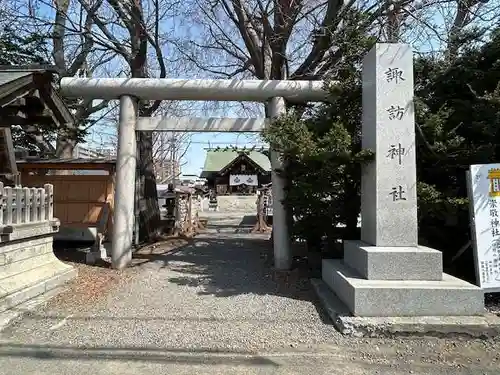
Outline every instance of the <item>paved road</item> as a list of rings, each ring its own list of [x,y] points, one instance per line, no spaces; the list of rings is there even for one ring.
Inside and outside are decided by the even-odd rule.
[[[98,347],[82,349],[81,347],[38,345],[16,345],[12,343],[0,345],[1,374],[74,375],[92,374],[99,375],[126,374],[134,375],[143,374],[151,375],[176,374],[290,374],[304,375],[313,373],[319,375],[366,375],[370,374],[393,375],[411,374],[428,375],[494,375],[499,373],[498,364],[476,362],[473,358],[439,361],[431,356],[416,355],[403,358],[378,354],[366,348],[361,351],[338,346],[304,352],[299,351],[255,353],[233,352],[216,352],[208,350],[183,350],[178,348],[160,349],[156,347],[146,348],[104,348]]]
[[[122,273],[130,280],[117,286],[106,298],[84,303],[58,301],[32,312],[0,334],[0,374],[76,375],[91,374],[214,374],[378,374],[494,374],[493,369],[500,367],[499,344],[494,342],[439,340],[351,339],[340,336],[318,308],[308,283],[292,274],[278,277],[266,266],[270,247],[263,235],[235,234],[227,230],[211,230],[174,253],[163,255],[150,255],[148,262]],[[72,301],[79,301],[74,294]]]
[[[97,350],[88,351],[63,349],[37,350],[36,354],[27,354],[27,349],[14,351],[22,357],[11,356],[1,361],[3,374],[35,374],[40,375],[93,374],[97,375],[126,374],[134,375],[141,374],[155,375],[166,374],[270,374],[310,374],[357,375],[380,374],[386,375],[420,374],[424,375],[498,374],[498,369],[479,367],[458,368],[446,365],[401,364],[367,361],[360,359],[347,359],[334,353],[319,354],[315,353],[301,354],[292,353],[280,354],[249,355],[193,353],[185,353],[162,351],[152,351],[147,353],[135,351]],[[6,350],[1,350],[3,356]]]

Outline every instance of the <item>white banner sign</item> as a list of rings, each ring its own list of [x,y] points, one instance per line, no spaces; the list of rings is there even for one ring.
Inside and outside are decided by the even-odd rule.
[[[264,206],[265,204],[266,215],[269,216],[273,216],[273,204],[272,195],[270,194],[266,196],[265,195]]]
[[[258,179],[257,175],[244,175],[241,174],[237,175],[230,175],[230,179],[229,182],[230,186],[236,186],[244,184],[250,186],[258,186]]]
[[[500,164],[486,164],[484,165],[471,165],[467,178],[470,203],[470,210],[472,222],[471,226],[473,239],[476,271],[477,278],[479,286],[483,289],[493,289],[500,290]]]

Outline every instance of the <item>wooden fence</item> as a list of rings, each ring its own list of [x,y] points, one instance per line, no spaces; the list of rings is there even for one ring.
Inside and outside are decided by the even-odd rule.
[[[26,185],[42,187],[50,183],[54,188],[54,215],[60,220],[61,228],[76,228],[81,229],[99,227],[104,221],[105,232],[111,233],[112,229],[112,223],[114,192],[114,175],[29,175],[23,172],[22,180]]]
[[[7,225],[33,223],[47,221],[53,219],[54,198],[53,189],[53,185],[49,184],[45,184],[43,188],[13,187],[5,187],[0,181],[0,225]]]

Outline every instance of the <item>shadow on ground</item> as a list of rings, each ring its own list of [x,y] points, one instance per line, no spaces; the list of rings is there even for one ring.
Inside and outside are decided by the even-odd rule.
[[[255,215],[251,216],[252,215],[247,215],[243,217],[240,223],[240,226],[252,226],[256,224],[257,219]]]
[[[191,348],[187,349],[171,348],[141,347],[92,347],[70,346],[40,345],[16,344],[11,343],[7,344],[0,344],[0,357],[23,358],[34,358],[46,360],[55,360],[60,359],[69,360],[73,359],[80,360],[110,360],[139,361],[163,363],[195,364],[214,365],[243,365],[272,366],[276,367],[279,365],[270,359],[249,352],[216,350],[208,348],[204,349],[197,349]]]
[[[94,241],[66,241],[56,240],[53,245],[53,250],[56,257],[62,261],[81,264],[87,264],[86,260],[86,256],[94,244]],[[251,215],[245,215],[238,223],[238,220],[233,224],[224,223],[220,224],[216,221],[213,223],[208,222],[207,231],[230,233],[250,233],[256,222],[256,217]],[[139,253],[144,249],[161,246],[167,241],[161,241],[157,244],[153,243],[145,243],[135,250],[135,253]],[[110,263],[105,261],[98,261],[91,266],[110,268]],[[181,237],[170,238],[168,241],[172,241],[176,242],[181,241],[185,238],[181,236]],[[141,258],[134,255],[135,258]]]
[[[213,295],[217,297],[228,297],[247,294],[271,295],[311,302],[315,305],[324,323],[330,320],[321,308],[309,281],[310,275],[309,265],[297,256],[291,271],[278,271],[273,268],[273,248],[268,234],[252,234],[242,229],[250,227],[255,223],[255,217],[247,216],[241,220],[239,225],[209,225],[205,232],[191,239],[173,239],[160,243],[145,246],[134,253],[132,266],[137,268],[150,267],[158,269],[167,268],[174,273],[169,273],[165,281],[174,284],[198,288],[198,295]],[[61,260],[83,263],[79,250],[74,248],[69,251],[67,247],[62,246],[54,250]]]
[[[239,235],[230,234],[206,234],[191,240],[185,245],[165,254],[134,254],[137,258],[154,263],[160,268],[168,268],[176,272],[178,276],[168,278],[168,282],[176,284],[200,288],[199,294],[226,297],[244,294],[275,295],[288,298],[317,302],[309,280],[309,271],[306,264],[296,263],[292,271],[278,271],[273,269],[273,254],[272,245],[266,235]]]
[[[58,241],[53,242],[53,249],[54,253],[59,260],[72,263],[86,264],[86,256],[88,252],[90,252],[94,242],[88,241]],[[108,264],[105,262],[99,262],[94,265],[96,266],[108,268]]]

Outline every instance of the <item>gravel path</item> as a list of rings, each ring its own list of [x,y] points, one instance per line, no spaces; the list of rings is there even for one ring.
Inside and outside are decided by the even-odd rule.
[[[76,345],[121,346],[151,346],[193,348],[209,348],[248,350],[289,347],[330,342],[339,335],[331,325],[326,325],[312,301],[313,296],[309,288],[302,284],[287,286],[285,280],[277,281],[268,268],[263,267],[263,254],[268,253],[269,242],[258,235],[221,233],[199,236],[193,243],[170,255],[156,256],[154,260],[140,266],[139,275],[107,298],[91,306],[51,306],[47,309],[32,313],[2,333],[4,338],[24,342],[44,342],[51,343],[68,342]]]
[[[318,308],[308,282],[298,274],[276,274],[268,267],[269,243],[263,235],[240,234],[212,230],[170,254],[142,256],[148,261],[123,272],[124,281],[111,289],[108,295],[100,299],[79,301],[80,293],[74,291],[68,300],[58,300],[30,313],[0,334],[0,368],[7,369],[6,374],[144,374],[184,373],[237,374],[308,374],[312,365],[317,367],[316,374],[401,374],[405,373],[432,374],[495,374],[489,370],[500,367],[500,346],[497,341],[426,339],[356,339],[341,337]]]

